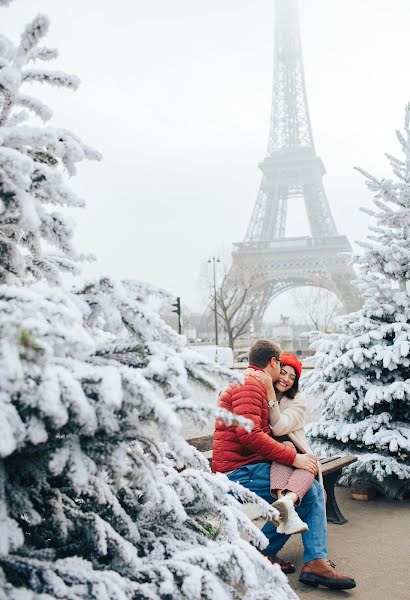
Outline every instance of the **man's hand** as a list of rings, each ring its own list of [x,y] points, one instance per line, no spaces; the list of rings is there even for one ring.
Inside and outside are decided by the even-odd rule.
[[[316,475],[318,469],[317,460],[315,456],[307,454],[297,454],[292,464],[292,467],[306,470]]]

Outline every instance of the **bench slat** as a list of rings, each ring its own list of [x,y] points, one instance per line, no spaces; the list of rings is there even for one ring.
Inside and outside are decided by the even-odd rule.
[[[341,457],[326,459],[326,463],[320,462],[322,469],[322,475],[325,476],[335,472],[350,464],[351,464],[357,460],[357,457],[353,456],[349,456],[345,457]],[[212,459],[212,450],[202,451],[202,453],[211,465]]]
[[[213,433],[212,435],[191,438],[186,440],[187,442],[201,452],[205,452],[212,451],[213,445]]]
[[[333,455],[330,457],[320,459],[321,464],[323,465],[327,463],[332,461],[341,457],[341,455]]]
[[[343,456],[339,458],[329,461],[323,465],[322,470],[322,475],[328,475],[337,471],[341,470],[342,468],[355,462],[358,460],[356,456],[350,455],[352,456]]]

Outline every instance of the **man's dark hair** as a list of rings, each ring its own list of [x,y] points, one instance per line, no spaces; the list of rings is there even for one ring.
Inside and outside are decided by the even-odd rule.
[[[265,339],[261,339],[256,341],[251,347],[249,353],[249,365],[253,365],[262,369],[266,367],[269,363],[272,358],[274,358],[279,361],[281,350],[280,346],[276,343]]]

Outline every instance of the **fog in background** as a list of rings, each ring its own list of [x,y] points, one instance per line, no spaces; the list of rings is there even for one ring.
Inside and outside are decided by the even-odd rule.
[[[86,273],[143,279],[175,292],[193,309],[202,308],[198,287],[201,262],[214,254],[229,255],[232,242],[243,240],[261,181],[257,163],[265,157],[269,125],[273,70],[274,1],[268,0],[16,0],[9,9],[1,9],[1,32],[16,40],[28,20],[40,11],[48,14],[52,22],[47,44],[60,48],[60,58],[55,65],[81,77],[83,83],[78,93],[37,87],[38,96],[51,102],[55,124],[71,129],[103,153],[103,162],[85,164],[72,185],[87,200],[88,208],[75,214],[78,224],[78,247],[96,254],[99,262],[86,267]],[[351,168],[357,164],[378,176],[389,174],[383,152],[398,153],[393,130],[402,126],[405,105],[410,99],[409,49],[410,0],[300,0],[300,17],[308,98],[316,149],[326,166],[325,188],[340,233],[348,235],[351,241],[365,237],[369,220],[358,208],[370,204],[371,197],[360,175]],[[308,234],[303,206],[289,205],[290,235]]]

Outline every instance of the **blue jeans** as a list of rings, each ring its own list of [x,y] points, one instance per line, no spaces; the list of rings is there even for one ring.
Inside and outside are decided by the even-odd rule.
[[[304,562],[320,558],[327,558],[328,554],[327,547],[327,528],[323,489],[319,482],[315,480],[311,488],[306,494],[301,503],[296,509],[297,513],[308,526],[310,530],[302,534],[302,539],[304,547]],[[238,468],[228,475],[228,479],[239,483],[271,504],[273,500],[270,491],[270,463],[255,463]],[[276,533],[276,527],[269,521],[261,530],[270,542],[263,551],[270,556],[275,556],[284,545],[290,536]]]

